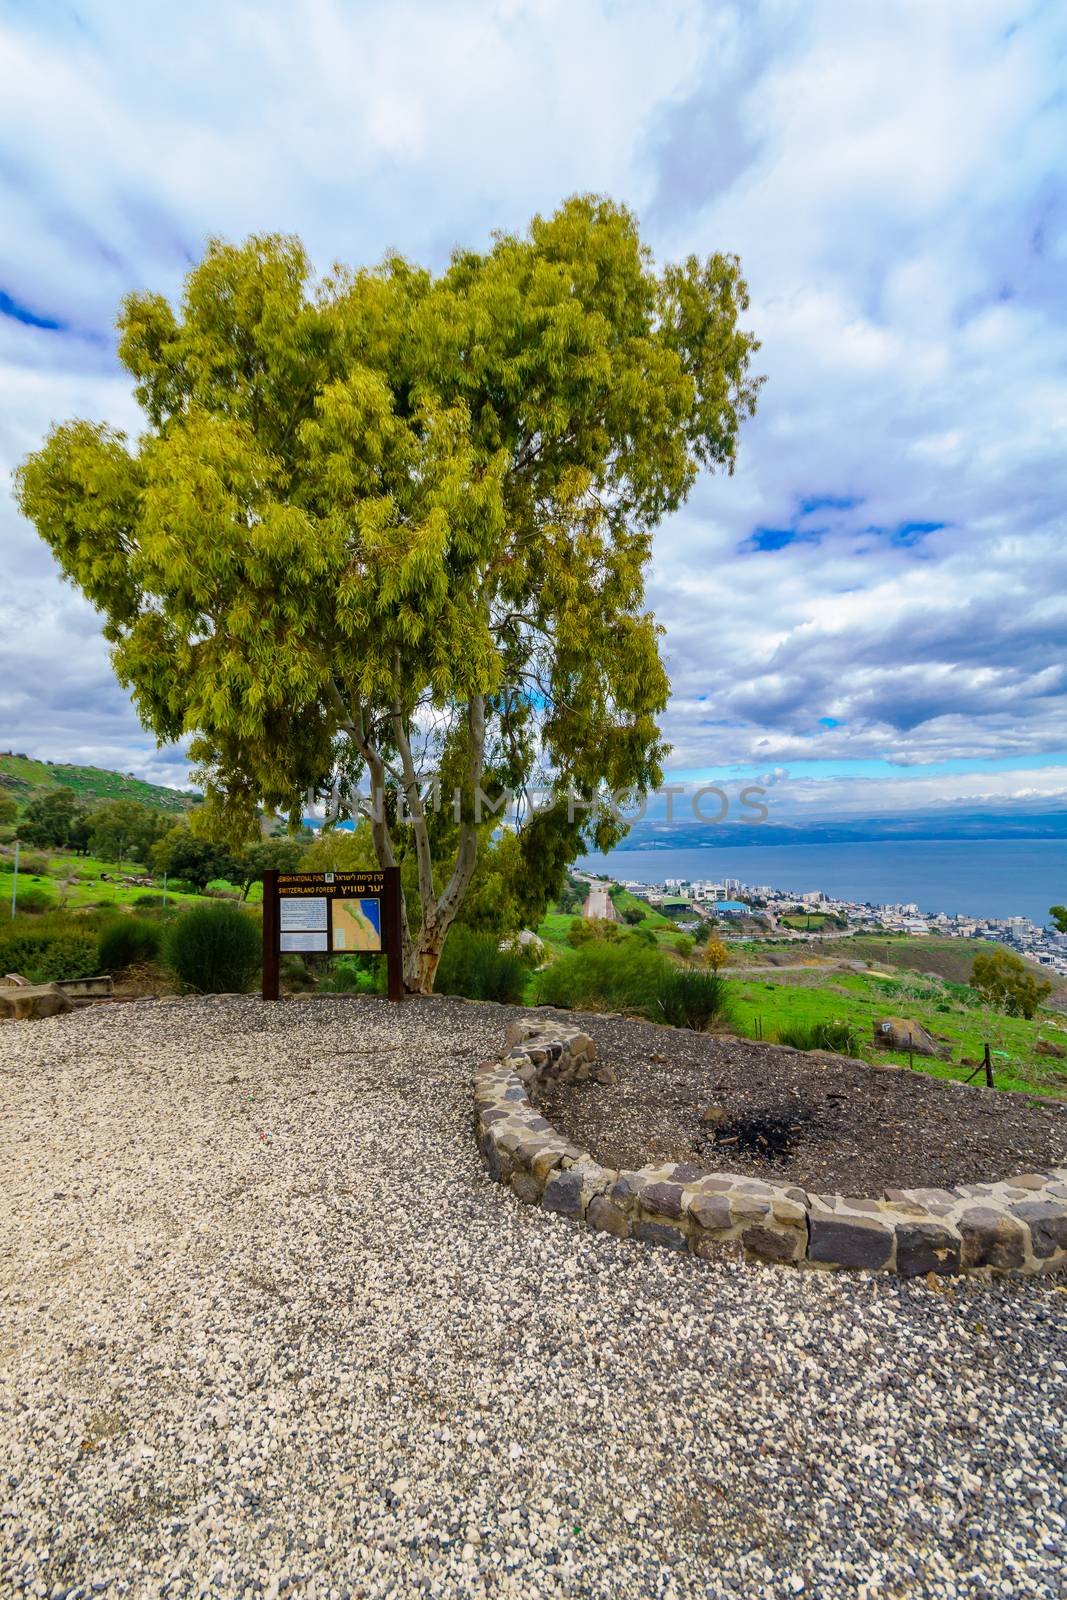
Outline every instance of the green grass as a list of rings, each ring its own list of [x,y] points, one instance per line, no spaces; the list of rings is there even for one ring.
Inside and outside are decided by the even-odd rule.
[[[125,862],[121,865],[92,857],[84,857],[68,853],[45,851],[34,847],[28,854],[48,859],[48,875],[36,877],[19,869],[19,889],[33,884],[49,892],[58,908],[63,892],[67,909],[79,909],[91,906],[134,906],[139,896],[149,892],[162,893],[162,878],[156,878],[152,892],[140,885],[129,885],[113,882],[115,875],[138,877],[154,876],[146,871],[140,863]],[[0,856],[0,923],[9,914],[14,878],[12,853],[6,852]],[[168,883],[167,900],[177,906],[196,904],[201,897],[179,890]],[[256,883],[250,891],[248,904],[259,904],[262,899],[262,886]],[[218,890],[232,890],[238,887],[223,880],[217,880],[207,887]],[[106,872],[110,877],[105,882],[100,875]]]
[[[839,1022],[853,1026],[860,1040],[860,1056],[908,1064],[908,1054],[873,1050],[873,1022],[890,1014],[918,1022],[952,1048],[952,1062],[915,1057],[914,1067],[941,1077],[962,1078],[971,1070],[959,1066],[961,1055],[980,1060],[984,1043],[990,1042],[997,1087],[1067,1098],[1067,1063],[1033,1055],[1033,1046],[1041,1036],[1067,1044],[1067,1031],[1045,1015],[1030,1021],[1005,1017],[937,985],[910,975],[884,977],[833,972],[812,968],[810,972],[730,979],[730,991],[740,1031],[752,1037],[761,1028],[764,1039],[775,1040],[782,1032]]]
[[[620,919],[619,927],[620,937],[624,939],[631,926],[621,919],[628,908],[638,907],[646,913],[640,926],[653,931],[657,944],[670,949],[679,932],[674,922],[627,891],[618,886],[611,891],[611,898]],[[563,913],[552,907],[534,931],[556,956],[571,952],[566,936],[576,913]]]
[[[191,791],[177,791],[106,769],[62,763],[51,763],[15,754],[1,754],[0,759],[0,783],[15,799],[21,811],[36,793],[59,786],[69,787],[88,804],[117,798],[130,799],[152,808],[178,816],[189,810],[198,797]]]

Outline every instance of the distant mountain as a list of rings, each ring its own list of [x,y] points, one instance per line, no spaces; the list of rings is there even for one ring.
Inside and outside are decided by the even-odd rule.
[[[683,817],[672,823],[648,818],[634,825],[617,849],[628,850],[713,848],[727,846],[769,846],[922,840],[1061,840],[1067,838],[1067,811],[1023,812],[1016,810],[961,811],[942,809],[902,816],[843,819],[823,822],[769,820],[761,824],[726,823],[705,825]]]
[[[0,752],[0,787],[15,799],[20,811],[36,794],[60,786],[71,788],[88,806],[104,800],[128,799],[169,814],[180,815],[199,802],[202,797],[192,791],[180,791],[141,780],[131,775],[104,769],[34,759],[22,754]]]

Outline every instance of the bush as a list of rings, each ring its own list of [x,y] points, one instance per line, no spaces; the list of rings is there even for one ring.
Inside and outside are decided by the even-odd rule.
[[[379,994],[386,992],[386,967],[381,958],[370,955],[356,955],[334,960],[318,979],[317,988],[320,993],[356,993]]]
[[[96,972],[97,938],[94,923],[88,919],[55,914],[48,918],[34,919],[32,925],[17,917],[0,935],[0,975],[15,971],[32,982],[46,982],[90,976]]]
[[[164,896],[160,893],[147,892],[135,897],[132,902],[134,907],[140,909],[152,909],[161,908],[165,905]]]
[[[853,1056],[857,1054],[860,1044],[860,1036],[856,1026],[845,1021],[825,1021],[812,1024],[797,1023],[778,1031],[778,1042],[802,1050],[819,1050]]]
[[[675,1026],[702,1031],[713,1021],[721,1025],[729,1019],[730,1012],[726,982],[717,973],[687,969],[667,969],[657,995],[657,1000],[662,1012],[662,1019]]]
[[[49,860],[47,856],[39,854],[20,853],[19,868],[20,878],[23,874],[34,877],[48,876],[50,868]]]
[[[665,962],[658,952],[631,936],[614,946],[599,942],[588,942],[573,954],[562,958],[540,974],[537,983],[537,997],[541,1004],[591,1010],[620,1010],[648,1015]]]
[[[728,1015],[726,983],[715,975],[675,967],[658,951],[631,936],[616,946],[589,943],[573,955],[564,958],[539,975],[538,1000],[544,1004],[590,1010],[616,1010],[683,1027],[704,1028],[713,1019],[724,1019]]]
[[[20,913],[36,915],[55,909],[55,902],[53,898],[45,889],[32,884],[24,888],[19,888],[17,894],[17,908]]]
[[[448,934],[434,984],[435,992],[462,996],[468,999],[515,1003],[521,1002],[527,981],[528,969],[522,957],[513,950],[501,950],[495,935],[475,932],[461,925],[454,925]]]
[[[687,957],[692,954],[694,947],[694,942],[691,936],[683,934],[672,941],[674,950],[680,955]]]
[[[253,917],[230,903],[215,901],[193,907],[181,914],[170,927],[165,947],[166,959],[186,988],[201,993],[241,993],[250,988],[261,964],[261,930]]]
[[[158,925],[138,917],[123,917],[107,925],[100,934],[98,945],[98,966],[100,971],[118,973],[138,964],[156,959],[162,944],[162,931]]]

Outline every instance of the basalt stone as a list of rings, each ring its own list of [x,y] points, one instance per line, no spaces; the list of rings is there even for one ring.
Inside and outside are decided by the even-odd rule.
[[[633,1223],[632,1237],[648,1243],[682,1251],[687,1250],[687,1240],[685,1234],[670,1225],[647,1221]]]
[[[641,1193],[641,1204],[645,1210],[674,1218],[681,1217],[683,1206],[683,1191],[679,1185],[663,1182],[654,1182],[645,1187]]]
[[[545,1210],[573,1217],[580,1216],[582,1207],[582,1179],[580,1174],[572,1171],[553,1173],[546,1183],[542,1199],[542,1205]]]
[[[706,1176],[706,1170],[690,1163],[683,1163],[674,1164],[672,1171],[672,1178],[679,1183],[691,1183],[699,1180]]]
[[[741,1236],[743,1245],[749,1254],[760,1260],[781,1263],[796,1261],[804,1252],[804,1235],[797,1230],[779,1231],[765,1227],[758,1226],[745,1229]]]
[[[573,1054],[584,1054],[587,1060],[595,1060],[597,1052],[596,1044],[588,1034],[580,1033],[570,1038],[569,1047]]]
[[[490,1177],[495,1181],[506,1184],[514,1168],[513,1159],[505,1152],[498,1149],[491,1139],[487,1137],[483,1140],[482,1147],[483,1154]]]
[[[542,1146],[528,1164],[535,1175],[542,1180],[547,1179],[548,1174],[560,1165],[567,1150],[567,1146]]]
[[[906,1278],[931,1273],[939,1274],[954,1274],[960,1270],[961,1241],[955,1231],[937,1221],[907,1220],[896,1224],[897,1253],[896,1259],[898,1273]]]
[[[840,1213],[828,1214],[812,1212],[809,1219],[810,1228],[808,1257],[813,1261],[860,1269],[877,1270],[887,1267],[892,1259],[894,1236],[892,1229],[871,1217]]]
[[[1045,1201],[1026,1201],[1012,1205],[1011,1212],[1029,1226],[1033,1254],[1042,1259],[1048,1259],[1067,1247],[1067,1209],[1061,1204]]]
[[[1025,1263],[1025,1229],[1022,1223],[993,1208],[978,1206],[964,1211],[955,1221],[962,1240],[961,1263],[964,1269],[988,1266],[997,1270],[1010,1271],[1023,1267]]]
[[[611,1197],[616,1204],[625,1207],[630,1206],[641,1191],[642,1185],[636,1173],[630,1172],[621,1172],[612,1188]]]
[[[696,1195],[689,1198],[687,1209],[690,1216],[700,1228],[713,1231],[729,1229],[734,1221],[726,1195]]]
[[[512,1173],[510,1183],[513,1191],[519,1200],[528,1205],[536,1205],[540,1202],[542,1191],[542,1185],[532,1174],[518,1168]]]
[[[733,1263],[744,1258],[744,1249],[740,1237],[729,1238],[719,1234],[707,1233],[699,1229],[691,1238],[690,1247],[693,1254],[708,1262],[715,1263],[729,1261]]]
[[[616,1070],[606,1063],[599,1063],[592,1068],[591,1075],[594,1081],[603,1086],[613,1086],[617,1081]]]
[[[508,1109],[496,1106],[490,1106],[480,1112],[480,1118],[483,1125],[488,1126],[505,1120],[512,1114]]]
[[[619,1238],[630,1237],[630,1223],[626,1214],[605,1195],[596,1195],[589,1201],[586,1213],[586,1221],[591,1226]]]

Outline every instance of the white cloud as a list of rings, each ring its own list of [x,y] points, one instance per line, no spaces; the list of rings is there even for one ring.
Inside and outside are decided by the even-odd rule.
[[[636,206],[659,253],[737,249],[750,281],[766,386],[734,479],[700,483],[689,507],[660,531],[650,595],[663,622],[675,694],[666,724],[680,766],[889,756],[920,803],[923,760],[1020,757],[1067,747],[1067,687],[1059,669],[1067,630],[1065,258],[1067,254],[1067,110],[1060,79],[1067,25],[1054,8],[983,0],[895,0],[877,8],[824,0],[723,3],[562,0],[344,5],[338,0],[233,0],[154,9],[96,0],[77,12],[45,5],[0,22],[0,290],[71,334],[29,328],[0,315],[0,471],[9,471],[54,419],[83,414],[137,427],[127,387],[105,336],[122,293],[144,285],[172,293],[208,232],[299,231],[318,262],[375,260],[391,245],[438,266],[456,242],[483,243],[492,227],[516,227],[576,189],[604,189]],[[92,612],[54,579],[47,556],[10,509],[0,509],[7,575],[0,711],[13,736],[50,755],[80,746],[154,760],[109,667]],[[777,550],[752,547],[759,528],[792,540]]]

